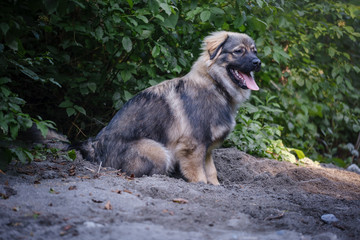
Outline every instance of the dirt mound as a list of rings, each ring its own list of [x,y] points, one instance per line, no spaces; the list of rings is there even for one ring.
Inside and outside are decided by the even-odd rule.
[[[360,235],[360,175],[342,170],[322,167],[318,165],[298,166],[290,163],[253,157],[234,149],[220,149],[213,152],[221,186],[215,186],[198,183],[188,183],[181,179],[157,175],[150,177],[134,178],[121,174],[118,170],[102,168],[98,175],[98,167],[81,159],[71,162],[61,159],[50,159],[24,166],[12,166],[6,174],[0,174],[0,212],[0,239],[27,239],[31,235],[35,239],[100,239],[263,239],[357,239]],[[320,218],[325,214],[334,214],[338,221],[328,223]]]

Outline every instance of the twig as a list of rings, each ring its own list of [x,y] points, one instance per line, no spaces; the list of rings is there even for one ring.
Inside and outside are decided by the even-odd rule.
[[[355,151],[356,149],[359,153],[360,143],[360,132],[359,132],[357,140],[355,146]],[[357,158],[357,162],[359,165],[360,161],[360,156],[358,156]],[[352,162],[354,163],[355,159],[356,160],[354,155],[353,158]]]
[[[269,221],[273,220],[280,219],[284,216],[285,212],[284,210],[283,212],[276,216],[272,216],[265,218],[265,221]]]
[[[83,167],[86,169],[94,173],[96,171],[92,169],[87,167]]]
[[[98,174],[99,174],[102,164],[102,160],[99,165],[99,167],[97,173]]]
[[[80,128],[73,122],[72,121],[72,125],[74,125],[77,129],[79,132],[80,133],[85,137],[87,137],[86,134],[84,134]]]
[[[273,80],[270,80],[270,83],[279,91],[281,91],[281,88],[278,86],[277,85]]]

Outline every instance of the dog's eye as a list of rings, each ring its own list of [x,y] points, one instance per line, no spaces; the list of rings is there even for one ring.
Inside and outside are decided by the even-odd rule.
[[[255,55],[256,54],[258,53],[256,49],[252,49],[252,51]]]
[[[238,49],[233,52],[235,53],[242,54],[246,51],[242,48],[240,49]]]

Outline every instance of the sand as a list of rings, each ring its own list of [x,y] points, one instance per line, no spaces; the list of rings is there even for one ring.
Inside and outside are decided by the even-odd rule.
[[[61,158],[50,157],[44,161],[35,161],[27,165],[11,165],[5,174],[0,173],[0,239],[114,239],[174,239],[245,240],[268,239],[280,240],[284,239],[316,239],[320,240],[349,239],[360,239],[360,175],[353,172],[311,164],[297,166],[291,163],[253,157],[237,150],[232,148],[215,150],[213,154],[221,185],[216,186],[199,183],[189,183],[180,178],[158,175],[135,178],[127,176],[116,170],[108,168],[101,168],[98,174],[98,166],[79,158],[72,162]],[[326,223],[320,217],[326,214],[333,214],[339,221]]]

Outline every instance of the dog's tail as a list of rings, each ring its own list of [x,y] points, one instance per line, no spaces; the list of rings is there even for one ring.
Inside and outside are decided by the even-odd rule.
[[[85,141],[81,142],[76,142],[72,144],[69,145],[68,150],[70,150],[74,149],[80,151],[81,154],[84,159],[91,162],[95,162],[96,161],[95,152],[95,145],[98,143],[92,138],[90,138]]]

